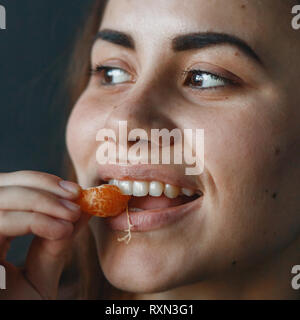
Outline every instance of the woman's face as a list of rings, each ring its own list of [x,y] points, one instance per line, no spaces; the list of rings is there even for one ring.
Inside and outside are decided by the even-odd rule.
[[[292,1],[250,0],[218,0],[160,0],[110,0],[99,30],[112,30],[118,33],[106,32],[95,42],[91,55],[93,69],[103,65],[111,69],[101,68],[91,76],[89,84],[74,107],[67,127],[67,144],[80,184],[84,187],[96,186],[100,180],[111,178],[131,180],[160,181],[201,191],[204,195],[181,217],[160,227],[134,232],[128,245],[117,240],[125,232],[113,230],[103,219],[95,218],[91,222],[97,243],[100,262],[106,276],[113,285],[125,290],[137,292],[159,292],[178,286],[219,277],[254,266],[273,255],[278,254],[299,237],[300,228],[299,171],[300,103],[299,85],[300,75],[300,32],[291,28],[291,11]],[[95,159],[99,143],[95,139],[100,128],[114,129],[117,134],[120,120],[128,121],[128,130],[141,127],[148,132],[152,129],[204,129],[205,168],[202,174],[185,176],[185,164],[177,165],[100,166]],[[139,198],[140,208],[151,207],[151,199]],[[162,207],[174,205],[174,200],[162,199]]]

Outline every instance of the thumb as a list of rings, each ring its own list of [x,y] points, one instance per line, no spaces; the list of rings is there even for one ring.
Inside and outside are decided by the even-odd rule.
[[[71,258],[72,252],[72,246],[74,239],[84,227],[86,227],[91,216],[84,213],[75,225],[73,233],[70,237],[60,240],[50,240],[37,237],[34,238],[30,247],[26,260],[24,275],[30,283],[43,299],[56,299],[58,294],[59,281],[65,265],[67,261]]]

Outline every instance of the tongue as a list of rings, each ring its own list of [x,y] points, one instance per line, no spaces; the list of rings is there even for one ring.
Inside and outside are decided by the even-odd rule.
[[[176,206],[184,204],[195,199],[194,197],[180,196],[179,196],[174,199],[167,198],[167,197],[163,195],[159,197],[154,197],[147,195],[149,196],[139,197],[132,197],[130,201],[129,202],[129,208],[137,208],[145,210],[164,208]]]

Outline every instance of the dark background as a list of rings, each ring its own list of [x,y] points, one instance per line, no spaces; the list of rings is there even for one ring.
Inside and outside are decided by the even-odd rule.
[[[47,172],[66,178],[63,163],[65,151],[65,128],[66,118],[65,114],[66,106],[66,100],[60,92],[66,77],[66,68],[70,57],[72,45],[79,29],[83,27],[86,11],[93,0],[0,0],[0,4],[6,8],[7,30],[0,30],[0,168],[0,172],[7,172],[21,170],[34,170]],[[7,259],[16,264],[21,264],[26,256],[26,251],[31,240],[31,236],[14,239]]]

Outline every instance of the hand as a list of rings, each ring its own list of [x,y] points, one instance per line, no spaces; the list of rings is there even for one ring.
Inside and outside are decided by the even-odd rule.
[[[59,280],[65,264],[70,254],[74,237],[83,226],[87,224],[89,217],[81,212],[80,207],[71,201],[76,199],[80,191],[80,187],[72,182],[62,181],[59,177],[45,173],[30,171],[20,171],[9,173],[0,173],[0,264],[6,268],[6,290],[0,290],[0,299],[53,299],[57,298]],[[20,269],[7,262],[6,257],[11,240],[15,237],[25,235],[30,233],[35,235],[29,250],[24,268]]]

